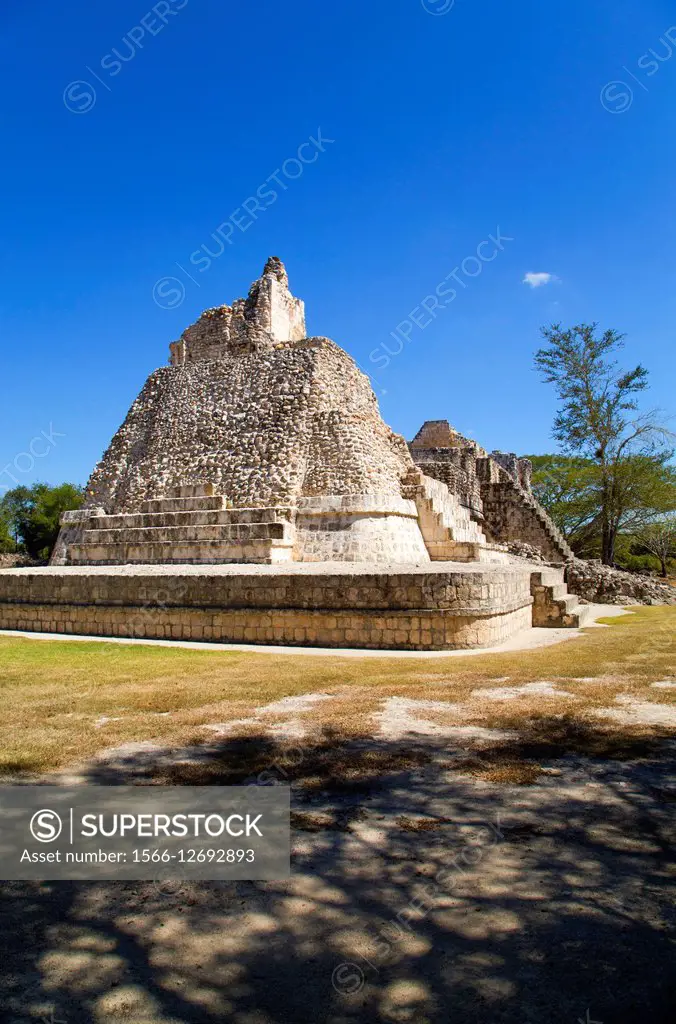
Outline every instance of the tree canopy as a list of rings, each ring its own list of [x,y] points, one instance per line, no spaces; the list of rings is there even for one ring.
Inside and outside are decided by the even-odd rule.
[[[598,324],[581,324],[565,330],[558,323],[541,330],[546,343],[535,355],[535,365],[546,383],[553,384],[560,403],[553,425],[553,436],[563,448],[564,456],[545,456],[551,463],[537,468],[535,490],[567,536],[600,534],[602,561],[612,565],[618,531],[636,529],[676,506],[676,475],[671,463],[673,435],[660,423],[655,412],[640,412],[637,395],[648,388],[648,372],[640,363],[628,370],[620,367],[615,355],[623,346],[623,336],[610,328],[599,335]]]
[[[659,559],[662,576],[667,577],[669,559],[676,559],[676,515],[672,515],[650,523],[637,530],[636,539],[639,550],[643,549]]]
[[[63,512],[79,508],[83,502],[83,493],[81,487],[68,483],[52,487],[43,483],[37,483],[30,487],[20,486],[6,492],[0,501],[0,550],[11,551],[17,550],[25,552],[32,559],[48,560],[58,535],[60,518]]]
[[[598,557],[601,553],[604,487],[602,469],[590,459],[553,454],[527,456],[533,463],[532,487],[534,495],[546,509],[575,552],[582,557]],[[618,533],[633,536],[676,509],[676,468],[662,456],[631,456],[616,470],[616,484],[613,494],[613,515],[618,525]]]

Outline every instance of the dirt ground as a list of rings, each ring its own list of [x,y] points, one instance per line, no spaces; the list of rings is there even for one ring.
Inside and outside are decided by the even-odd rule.
[[[676,671],[643,679],[641,688],[599,675],[524,680],[495,674],[445,693],[436,662],[423,696],[387,687],[305,692],[277,699],[240,719],[203,725],[207,742],[178,750],[155,742],[129,742],[43,779],[49,781],[292,785],[292,878],[280,882],[192,883],[164,876],[147,883],[3,883],[0,1000],[2,1024],[46,1021],[55,1024],[179,1024],[366,1024],[370,1022],[437,1024],[458,1020],[487,1024],[673,1022],[676,1018],[674,874]],[[574,662],[577,641],[564,645]]]

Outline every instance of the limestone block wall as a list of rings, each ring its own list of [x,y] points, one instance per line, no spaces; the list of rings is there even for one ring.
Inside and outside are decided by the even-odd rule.
[[[473,444],[451,427],[448,420],[428,420],[422,426],[411,443],[411,448],[417,448],[426,449],[462,447]]]
[[[476,475],[476,456],[472,450],[464,447],[442,448],[431,448],[411,447],[411,452],[416,464],[427,475],[445,484],[451,493],[456,496],[460,503],[470,509],[475,518],[480,520],[483,516],[483,508],[480,483]]]
[[[519,486],[530,493],[531,491],[532,472],[533,470],[532,463],[529,459],[517,457],[514,453],[505,453],[498,451],[494,451],[490,453],[490,458],[505,470]]]
[[[289,571],[277,568],[274,572],[230,571],[168,572],[149,568],[13,570],[0,570],[0,628],[106,636],[314,645],[319,646],[421,650],[478,647],[498,643],[531,624],[530,568],[459,572],[429,571],[329,573],[308,566]]]
[[[533,496],[530,489],[532,472],[532,462],[510,453],[493,452],[490,456],[479,445],[454,431],[445,420],[426,421],[410,445],[411,456],[425,474],[445,483],[452,494],[471,510],[472,517],[480,521],[489,540],[504,544],[514,541],[520,541],[537,547],[547,560],[562,562],[572,557],[572,551],[546,512]]]
[[[501,467],[491,458],[477,460],[477,472],[481,481],[481,490],[486,527],[492,538],[502,543],[519,541],[536,546],[547,560],[562,563],[573,557],[573,553],[562,534],[558,530],[545,510],[530,493],[523,488]]]
[[[81,544],[86,529],[93,510],[76,510],[63,513],[61,520],[61,527],[56,544],[51,555],[50,564],[58,566],[68,565],[69,561],[69,550],[72,545]]]
[[[162,497],[178,486],[189,484],[212,484],[217,493],[232,496],[232,503],[251,506],[286,504],[302,483],[303,464],[299,457],[309,405],[312,353],[308,349],[252,355],[211,362],[202,361],[159,369],[152,373],[87,485],[87,504],[104,507],[107,513],[137,512],[145,500]]]
[[[421,533],[415,502],[386,495],[363,495],[331,496],[301,499],[296,516],[296,541],[293,558],[304,562],[339,561],[422,564],[431,560]]]
[[[336,495],[383,495],[400,498],[402,491],[402,480],[413,464],[404,439],[392,431],[382,420],[374,393],[367,378],[344,351],[327,338],[312,339],[315,355],[313,381],[306,425],[306,446],[304,450],[304,474],[299,497],[316,497]]]

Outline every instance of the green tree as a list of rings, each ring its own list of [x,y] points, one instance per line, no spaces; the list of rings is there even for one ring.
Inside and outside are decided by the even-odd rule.
[[[593,485],[598,497],[598,527],[601,539],[601,557],[605,564],[613,564],[617,534],[622,527],[632,525],[632,518],[647,517],[674,505],[673,483],[665,469],[673,453],[668,444],[673,435],[657,421],[655,413],[640,413],[636,396],[648,387],[648,372],[640,364],[629,370],[621,369],[613,355],[623,347],[623,336],[611,329],[599,335],[597,324],[583,324],[567,329],[555,324],[541,330],[547,344],[535,354],[535,365],[545,381],[554,385],[561,406],[554,420],[553,435],[567,454],[586,460],[594,469],[595,480]]]
[[[582,557],[598,557],[601,553],[604,489],[602,469],[591,460],[553,454],[527,457],[533,462],[532,488],[535,496],[546,509],[575,552]],[[612,517],[618,524],[618,537],[622,534],[627,542],[622,549],[628,554],[632,534],[651,523],[658,516],[676,508],[676,469],[666,461],[666,455],[655,456],[630,456],[616,469],[612,503]]]
[[[31,558],[48,560],[58,535],[60,518],[63,512],[79,508],[83,502],[82,489],[73,484],[65,483],[55,487],[42,483],[38,483],[30,487],[18,487],[7,492],[0,503],[0,512],[16,542]]]
[[[20,533],[18,523],[19,517],[30,498],[31,490],[25,486],[19,486],[6,492],[0,501],[0,517],[7,525],[13,544],[12,550],[16,550],[20,545]]]
[[[655,556],[660,562],[662,576],[666,577],[668,573],[668,564],[670,559],[676,558],[676,515],[647,524],[636,532],[636,539],[640,548]]]
[[[587,537],[594,535],[599,512],[595,467],[591,461],[583,458],[552,454],[527,456],[533,464],[532,487],[534,495],[547,511],[566,539],[577,553],[582,553],[580,549]]]
[[[11,533],[11,521],[0,505],[0,554],[15,551],[16,545]]]

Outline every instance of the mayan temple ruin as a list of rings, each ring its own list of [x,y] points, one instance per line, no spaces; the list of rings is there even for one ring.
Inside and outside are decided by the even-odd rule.
[[[0,572],[0,627],[83,634],[372,648],[435,649],[492,645],[529,626],[578,626],[584,609],[565,589],[562,566],[572,552],[530,490],[530,464],[511,455],[487,452],[453,430],[445,420],[427,421],[409,445],[383,422],[369,380],[342,349],[326,337],[306,337],[304,303],[291,295],[284,265],[273,256],[245,299],[208,310],[171,345],[169,363],[151,374],[87,484],[84,508],[65,514],[50,568]],[[547,564],[530,563],[514,554],[519,542],[539,549]]]

